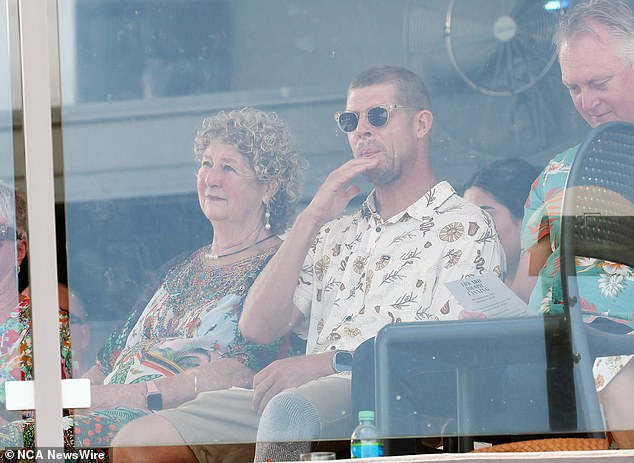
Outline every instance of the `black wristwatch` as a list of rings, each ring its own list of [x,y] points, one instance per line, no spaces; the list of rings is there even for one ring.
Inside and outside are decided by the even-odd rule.
[[[155,382],[151,380],[146,382],[147,393],[146,394],[146,408],[153,411],[162,410],[163,406],[162,395],[156,386]]]
[[[338,350],[334,353],[332,364],[333,369],[336,373],[347,371],[351,371],[353,357],[353,353],[349,351]]]

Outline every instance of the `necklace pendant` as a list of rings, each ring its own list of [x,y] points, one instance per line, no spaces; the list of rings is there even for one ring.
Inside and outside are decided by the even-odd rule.
[[[204,261],[216,261],[222,258],[236,255],[248,250],[261,243],[275,236],[276,235],[270,235],[250,245],[236,251],[219,255],[217,254],[208,253],[204,254]]]

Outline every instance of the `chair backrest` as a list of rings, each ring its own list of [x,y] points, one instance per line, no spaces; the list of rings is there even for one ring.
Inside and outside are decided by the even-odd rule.
[[[590,132],[578,149],[568,175],[562,202],[560,257],[562,290],[566,315],[571,317],[571,324],[582,323],[581,310],[572,310],[579,301],[576,260],[577,256],[601,259],[634,267],[634,124],[623,122],[612,122],[601,125]]]
[[[588,326],[583,322],[576,262],[576,256],[594,258],[634,267],[634,124],[623,122],[611,122],[599,126],[590,132],[578,149],[568,175],[562,203],[560,257],[560,273],[565,316],[569,322],[573,356],[575,360],[575,381],[578,393],[578,412],[586,415],[589,430],[599,430],[602,422],[592,375],[592,366],[598,353],[595,346],[601,347],[603,354],[610,352],[627,354],[622,350],[634,347],[634,339],[602,333]]]
[[[604,124],[592,130],[580,146],[569,173],[563,198],[562,211],[562,236],[560,249],[562,265],[567,270],[561,274],[575,275],[574,256],[592,257],[634,266],[634,124],[623,122],[613,122]]]

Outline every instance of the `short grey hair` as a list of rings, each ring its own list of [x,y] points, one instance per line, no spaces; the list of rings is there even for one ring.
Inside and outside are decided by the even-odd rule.
[[[575,5],[561,17],[560,21],[553,40],[559,54],[564,44],[585,34],[598,35],[592,27],[592,22],[604,24],[608,29],[612,37],[616,40],[619,47],[616,52],[623,62],[630,65],[634,65],[634,14],[625,0],[587,0]]]

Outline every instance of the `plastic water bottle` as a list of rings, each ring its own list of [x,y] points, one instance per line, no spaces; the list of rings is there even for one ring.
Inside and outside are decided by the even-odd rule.
[[[383,443],[379,437],[378,431],[374,424],[374,420],[375,416],[374,411],[360,411],[358,416],[359,424],[353,432],[351,438],[351,458],[360,458],[383,457]]]

